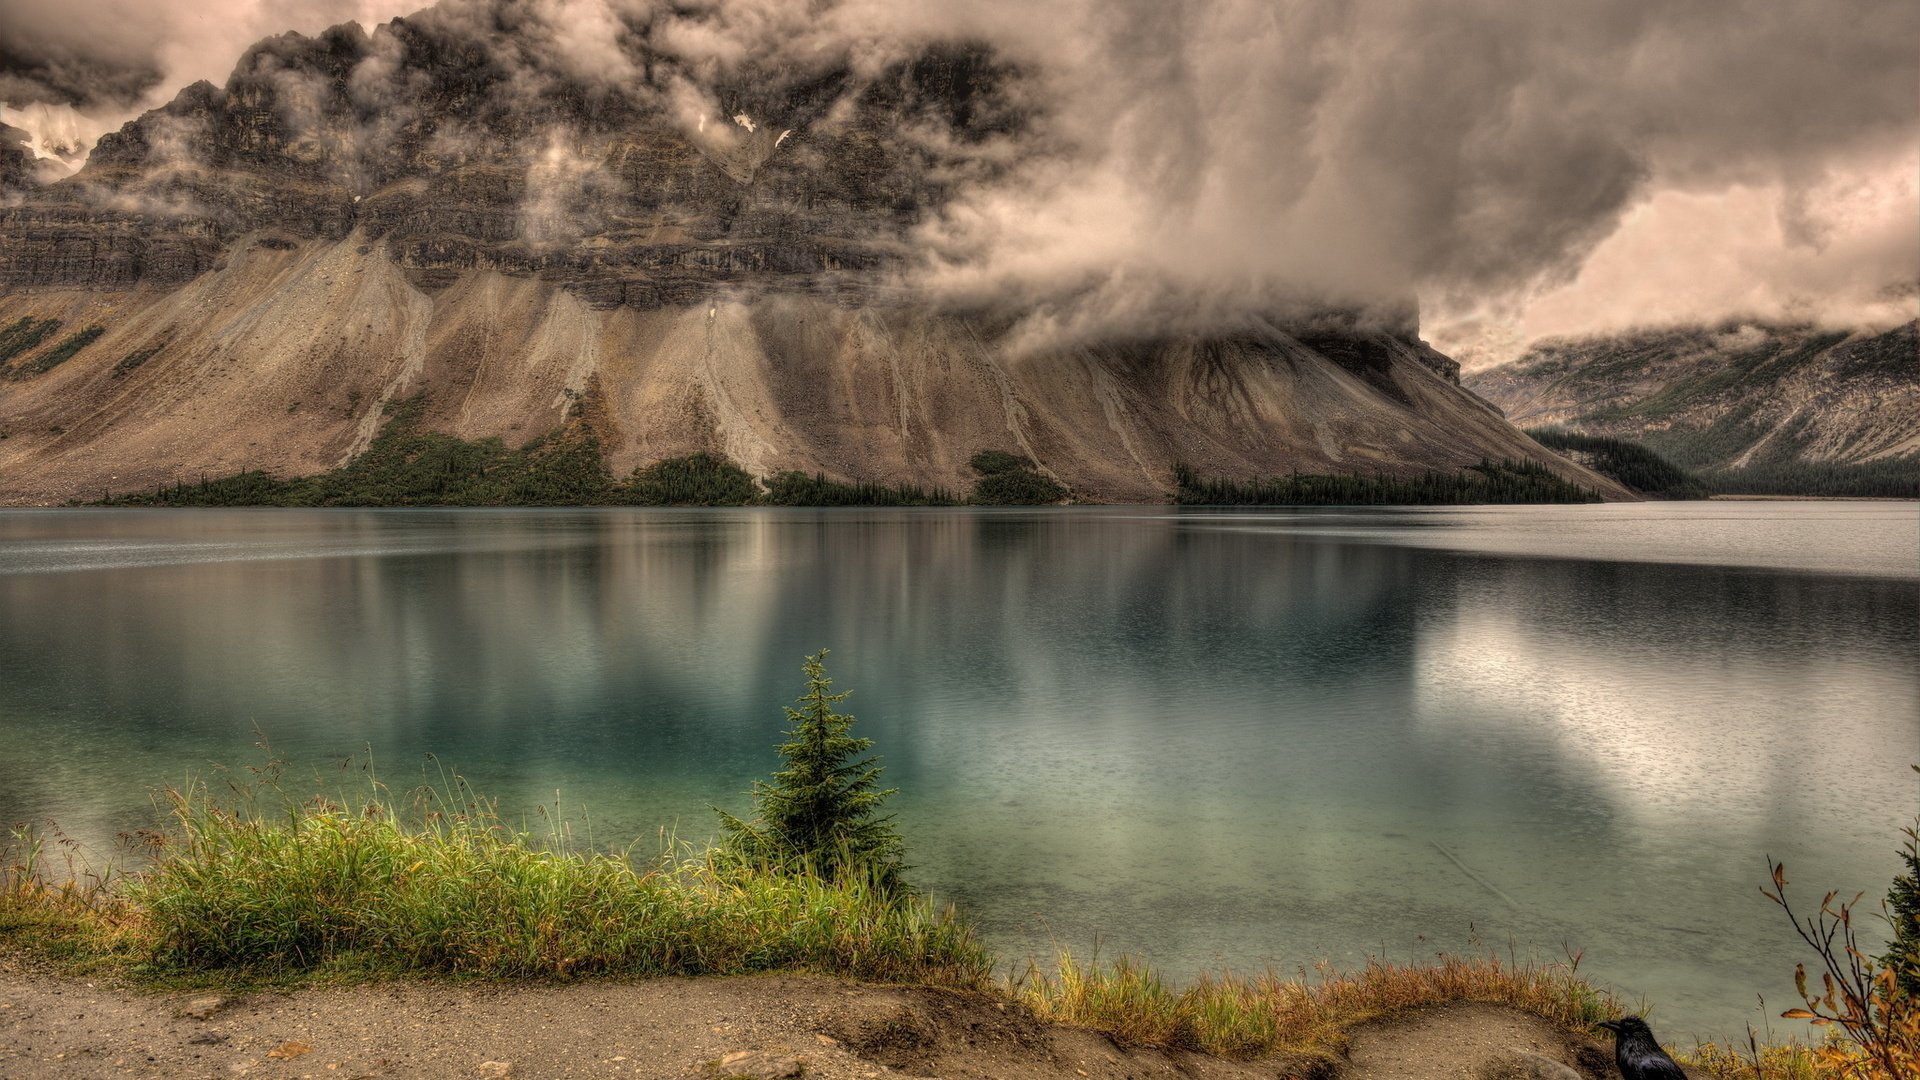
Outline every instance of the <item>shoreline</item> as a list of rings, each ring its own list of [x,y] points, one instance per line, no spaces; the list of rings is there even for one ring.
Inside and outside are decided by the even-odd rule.
[[[1644,503],[1678,504],[1716,502],[1847,502],[1920,504],[1920,496],[1874,496],[1763,494],[1712,494],[1703,499],[1604,499],[1598,502],[1377,503],[1336,504],[1316,503],[1224,504],[1180,503],[1176,501],[1108,502],[1079,501],[1048,504],[976,504],[962,503],[926,505],[762,504],[686,505],[552,504],[351,504],[316,506],[279,506],[268,504],[236,504],[227,506],[110,504],[97,503],[15,501],[0,495],[0,510],[229,510],[240,509],[423,510],[548,510],[552,511],[605,510],[674,511],[764,509],[793,510],[999,510],[1029,511],[1092,508],[1155,508],[1272,510],[1277,509],[1465,509],[1501,506],[1563,507],[1585,505],[1636,505]]]
[[[1151,1077],[1233,1080],[1287,1076],[1315,1080],[1435,1080],[1463,1076],[1533,1075],[1572,1080],[1608,1080],[1612,1049],[1601,1040],[1506,1006],[1464,1001],[1384,1013],[1344,1028],[1334,1053],[1235,1058],[1125,1044],[1093,1029],[1047,1022],[989,992],[853,982],[811,975],[714,976],[551,983],[408,980],[237,993],[206,991],[141,992],[21,967],[0,953],[0,1075],[65,1080],[99,1077],[512,1077],[516,1078],[631,1077],[658,1080],[801,1077],[807,1080],[892,1080],[909,1076],[1006,1080],[1140,1080]]]

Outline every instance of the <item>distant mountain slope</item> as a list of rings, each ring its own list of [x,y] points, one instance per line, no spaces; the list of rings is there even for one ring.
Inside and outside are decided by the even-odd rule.
[[[1465,377],[1464,385],[1504,410],[1509,419],[1525,428],[1552,426],[1643,443],[1722,490],[1755,493],[1913,495],[1920,472],[1920,320],[1883,332],[1852,332],[1801,326],[1754,326],[1672,329],[1619,336],[1539,343],[1517,361]]]

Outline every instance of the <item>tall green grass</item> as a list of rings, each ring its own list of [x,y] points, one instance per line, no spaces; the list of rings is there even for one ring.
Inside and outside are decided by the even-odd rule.
[[[878,889],[872,882],[743,868],[681,849],[650,857],[576,851],[563,830],[539,836],[503,823],[490,804],[456,787],[403,809],[374,797],[354,805],[317,800],[271,813],[216,805],[198,785],[169,794],[173,823],[155,866],[133,878],[125,896],[140,916],[149,959],[158,969],[227,970],[267,976],[321,971],[434,972],[502,978],[549,978],[593,974],[637,976],[803,970],[874,980],[972,984],[986,978],[990,958],[956,911]]]

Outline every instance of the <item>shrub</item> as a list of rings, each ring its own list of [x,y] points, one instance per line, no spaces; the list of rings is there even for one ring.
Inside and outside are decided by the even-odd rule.
[[[1826,893],[1814,915],[1798,915],[1788,899],[1784,865],[1770,862],[1771,887],[1761,891],[1782,909],[1799,936],[1817,953],[1822,969],[1818,985],[1810,988],[1805,964],[1795,966],[1796,987],[1806,1006],[1787,1010],[1782,1015],[1844,1032],[1845,1039],[1830,1038],[1811,1052],[1825,1073],[1846,1080],[1907,1080],[1920,1075],[1920,996],[1910,990],[1915,972],[1910,938],[1903,944],[1900,934],[1913,928],[1911,920],[1895,927],[1896,939],[1889,955],[1880,963],[1865,953],[1853,924],[1854,909],[1861,897],[1839,902],[1833,892]],[[1920,869],[1920,824],[1905,831],[1908,841],[1903,855],[1910,869]],[[1896,916],[1895,904],[1908,904],[1914,893],[1910,878],[1895,880],[1888,906],[1890,916]]]

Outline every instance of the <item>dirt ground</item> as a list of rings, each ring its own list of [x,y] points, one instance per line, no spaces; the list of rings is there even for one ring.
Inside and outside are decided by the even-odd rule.
[[[1354,1031],[1350,1056],[1330,1073],[1301,1060],[1227,1062],[1181,1053],[1123,1049],[1096,1032],[1039,1023],[992,996],[929,989],[861,985],[814,977],[687,978],[542,986],[411,982],[235,995],[139,992],[18,968],[0,971],[0,1080],[125,1077],[306,1079],[415,1077],[634,1078],[717,1080],[727,1077],[880,1080],[908,1077],[1004,1080],[1303,1077],[1345,1080],[1604,1080],[1613,1073],[1608,1050],[1527,1015],[1491,1005],[1461,1004],[1395,1016]]]

